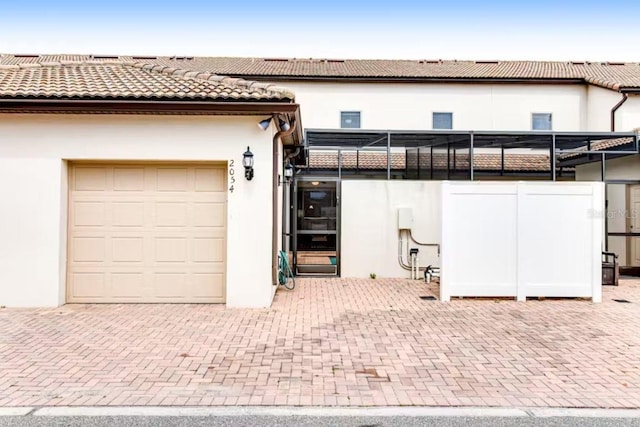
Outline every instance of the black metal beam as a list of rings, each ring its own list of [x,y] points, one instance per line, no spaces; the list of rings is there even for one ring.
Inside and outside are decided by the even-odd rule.
[[[556,134],[552,135],[552,139],[550,155],[550,165],[552,173],[552,181],[556,181]]]
[[[469,159],[470,179],[472,182],[474,179],[474,159],[475,155],[474,148],[474,140],[475,136],[473,132],[471,132],[470,137]]]
[[[430,179],[433,180],[434,172],[434,160],[433,151],[433,147],[430,147]]]
[[[450,144],[447,144],[447,179],[450,179],[450,152],[451,154]]]

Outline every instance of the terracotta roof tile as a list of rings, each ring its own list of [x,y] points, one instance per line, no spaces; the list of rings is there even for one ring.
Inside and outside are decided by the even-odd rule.
[[[620,138],[603,139],[601,140],[593,141],[590,147],[584,146],[576,150],[587,151],[588,147],[592,151],[605,151],[612,148],[619,147],[636,142],[634,137],[622,137]],[[578,152],[570,152],[558,156],[559,159],[566,159],[579,156],[585,154]]]
[[[109,62],[115,60],[128,63],[143,62],[173,68],[224,75],[260,77],[295,78],[428,79],[448,79],[453,80],[476,79],[520,80],[576,80],[615,90],[627,88],[640,88],[640,63],[589,62],[515,61],[399,60],[352,60],[277,58],[201,57],[183,57],[71,55],[6,55],[0,55],[0,65],[8,65],[73,61]]]
[[[222,74],[239,76],[291,78],[333,78],[446,79],[454,80],[463,79],[539,80],[576,80],[603,87],[616,90],[623,88],[640,88],[640,64],[636,63],[571,62],[529,61],[447,61],[385,60],[340,60],[288,59],[272,60],[264,58],[197,57],[190,60],[184,60],[162,57],[153,62],[165,64],[179,64],[186,68],[209,71]]]
[[[237,78],[231,78],[208,73],[202,73],[156,64],[117,60],[81,61],[69,60],[55,63],[51,57],[46,61],[36,62],[32,60],[10,64],[0,64],[0,97],[9,98],[88,98],[111,99],[115,98],[128,99],[182,99],[210,101],[215,100],[250,101],[293,101],[294,97],[293,93],[279,86],[253,82]]]
[[[505,171],[516,172],[542,172],[551,170],[549,156],[545,154],[511,154],[505,153]],[[342,167],[346,169],[356,169],[356,165],[359,169],[368,170],[386,170],[387,166],[386,152],[361,152],[357,155],[353,152],[343,152],[342,157]],[[338,153],[311,150],[309,154],[309,169],[336,169],[338,164]],[[501,170],[501,154],[479,153],[474,156],[474,170],[497,171]],[[407,162],[405,153],[391,153],[391,170],[405,170]],[[447,170],[447,156],[445,152],[441,154],[434,154],[433,165],[434,170]],[[469,168],[468,154],[458,154],[456,157],[455,170],[465,170]],[[430,154],[420,154],[420,168],[427,171],[431,166]],[[417,158],[410,156],[409,164],[414,170],[417,166]],[[450,162],[450,169],[454,169],[452,156]]]

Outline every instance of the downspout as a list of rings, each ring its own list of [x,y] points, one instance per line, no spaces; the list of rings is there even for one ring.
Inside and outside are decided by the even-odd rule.
[[[622,95],[622,99],[611,109],[611,131],[615,133],[616,127],[615,118],[616,112],[628,99],[628,95],[627,93],[623,93]]]
[[[290,124],[290,129],[286,131],[279,130],[274,134],[273,138],[272,177],[272,284],[277,287],[278,283],[277,272],[278,268],[277,255],[278,249],[278,188],[279,184],[278,173],[278,169],[280,160],[279,155],[279,142],[280,138],[290,135],[295,131],[297,123],[294,118]],[[277,117],[275,117],[274,123],[278,122]]]
[[[297,147],[296,145],[296,150],[290,153],[285,157],[285,161],[289,160],[289,161],[299,155],[301,150],[302,146],[298,145]]]

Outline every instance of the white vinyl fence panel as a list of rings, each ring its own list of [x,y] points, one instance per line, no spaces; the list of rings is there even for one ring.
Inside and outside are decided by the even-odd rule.
[[[591,297],[594,302],[601,301],[601,261],[603,218],[603,185],[599,183],[466,182],[462,183],[444,182],[442,192],[442,241],[441,300],[446,301],[455,296],[517,297],[521,301],[530,296],[563,297]]]

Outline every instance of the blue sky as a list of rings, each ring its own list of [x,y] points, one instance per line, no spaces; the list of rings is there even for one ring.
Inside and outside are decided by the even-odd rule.
[[[525,2],[516,0],[454,1],[344,1],[328,0],[321,2],[285,1],[273,2],[248,0],[240,2],[226,1],[132,1],[0,0],[0,12],[3,16],[0,32],[0,53],[72,53],[294,57],[341,58],[523,59],[640,61],[640,28],[632,22],[640,13],[640,1],[542,0]]]

